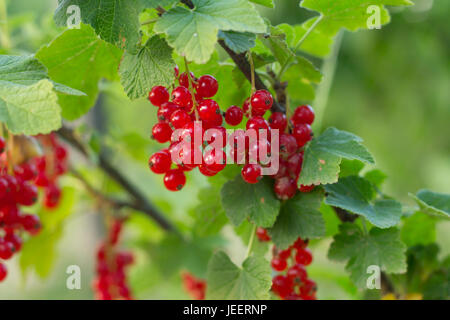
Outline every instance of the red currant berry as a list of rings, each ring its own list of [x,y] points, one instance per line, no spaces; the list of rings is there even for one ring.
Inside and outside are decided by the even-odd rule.
[[[290,155],[287,160],[287,166],[289,174],[295,179],[298,177],[301,171],[303,159],[303,153],[295,153],[291,155]]]
[[[277,255],[280,259],[287,260],[289,257],[290,259],[291,254],[291,250],[289,247],[288,249],[279,251],[277,254]]]
[[[21,217],[21,223],[23,227],[26,231],[32,235],[36,235],[40,232],[42,227],[41,223],[39,219],[36,215],[35,215],[28,214]]]
[[[278,198],[282,200],[287,200],[295,196],[295,195],[297,191],[297,186],[295,180],[289,177],[283,177],[275,180],[274,190]]]
[[[4,152],[6,145],[5,139],[2,137],[0,137],[0,154]]]
[[[221,150],[216,153],[216,149],[212,149],[212,150],[207,151],[204,156],[204,165],[209,171],[214,172],[219,172],[223,170],[225,168],[226,164],[226,154],[225,152]]]
[[[15,251],[14,245],[12,243],[5,241],[2,239],[1,238],[0,245],[0,259],[6,260],[10,259],[13,255]]]
[[[256,231],[256,235],[261,242],[266,242],[271,240],[271,238],[268,233],[267,230],[261,227],[258,227]]]
[[[280,155],[284,157],[287,157],[295,152],[298,148],[297,142],[295,138],[291,135],[290,134],[282,133],[279,138],[279,141]]]
[[[58,206],[61,196],[61,190],[58,186],[54,184],[50,184],[46,189],[45,191],[45,195],[44,204],[46,208],[51,209],[52,209]]]
[[[199,170],[201,174],[207,177],[211,177],[216,175],[218,172],[210,170],[205,164],[203,164],[199,166]]]
[[[304,193],[311,192],[315,187],[315,185],[311,185],[307,186],[303,185],[300,185],[299,190],[299,191]]]
[[[181,190],[184,186],[186,182],[186,177],[183,171],[179,169],[171,169],[165,174],[164,179],[164,184],[168,190],[173,191],[177,191]]]
[[[5,264],[1,263],[0,264],[0,282],[1,282],[6,278],[7,274],[7,268]]]
[[[220,110],[219,106],[216,101],[208,99],[209,100],[204,100],[199,103],[198,108],[198,113],[200,118],[205,121],[213,121],[216,117],[218,113],[220,116]]]
[[[256,116],[249,119],[246,125],[246,129],[248,130],[252,129],[257,131],[257,133],[261,130],[269,130],[269,127],[267,122],[264,118],[260,116]]]
[[[162,143],[168,142],[171,138],[172,133],[172,129],[168,123],[161,122],[156,124],[155,124],[152,130],[152,138],[156,140],[157,142]]]
[[[221,114],[220,113],[216,113],[213,119],[208,121],[203,121],[203,126],[204,124],[205,129],[209,129],[215,127],[221,126],[223,122],[223,118]]]
[[[14,168],[14,175],[18,178],[27,181],[33,180],[36,176],[36,170],[35,166],[31,163],[24,163]]]
[[[287,276],[294,282],[302,282],[307,279],[307,273],[305,269],[302,265],[298,264],[295,264],[295,265],[289,268],[287,272]]]
[[[179,79],[179,83],[181,87],[182,86],[186,88],[189,88],[189,80],[188,76],[186,72],[184,72],[180,75]],[[196,80],[194,73],[190,72],[191,79],[195,82]]]
[[[178,105],[184,107],[189,107],[192,103],[192,98],[191,94],[187,88],[182,86],[179,86],[172,91],[172,101]]]
[[[310,296],[314,295],[316,290],[317,290],[317,286],[315,282],[309,279],[305,279],[303,282],[303,283],[300,288],[300,294],[303,296]]]
[[[209,75],[203,75],[198,79],[196,88],[199,95],[204,98],[208,98],[212,97],[217,93],[218,89],[218,84],[217,80],[213,77]]]
[[[225,147],[227,143],[227,132],[225,128],[220,126],[216,126],[218,127],[213,127],[209,129],[205,132],[205,139],[208,144],[217,143],[221,142],[222,147]],[[216,146],[219,147],[221,146]]]
[[[262,169],[260,165],[258,164],[245,164],[241,171],[241,174],[245,182],[252,184],[254,184],[258,182],[262,177]]]
[[[266,90],[258,90],[253,94],[251,98],[251,102],[252,110],[254,110],[257,112],[264,112],[268,110],[272,107],[273,102],[273,98],[271,94],[271,93]]]
[[[297,250],[301,250],[306,248],[307,246],[307,242],[304,241],[300,238],[299,237],[293,245],[293,247],[297,249]]]
[[[285,131],[287,126],[287,120],[285,114],[280,112],[273,112],[271,116],[268,121],[271,128],[272,129],[278,129],[280,132],[281,133]]]
[[[170,169],[171,165],[171,159],[170,155],[168,151],[158,151],[151,156],[149,160],[149,166],[152,172],[156,173],[157,174],[161,174],[165,173]]]
[[[179,109],[172,113],[171,117],[170,118],[170,122],[175,129],[179,129],[184,127],[186,125],[191,122],[191,119],[189,115],[186,111]]]
[[[303,147],[307,142],[311,140],[312,136],[312,132],[310,126],[307,124],[299,124],[294,127],[292,134],[296,140],[298,147]]]
[[[226,123],[232,126],[234,126],[238,125],[242,122],[243,118],[243,113],[242,109],[236,106],[232,106],[226,111],[225,115],[225,119]]]
[[[271,265],[273,269],[280,272],[285,270],[287,267],[287,261],[283,259],[277,258],[273,258],[271,262]]]
[[[244,103],[242,108],[245,116],[248,118],[258,116],[263,116],[265,113],[265,111],[259,112],[261,111],[254,110],[253,107],[250,114],[251,105],[250,102],[250,98],[248,98]]]
[[[299,250],[298,250],[296,255],[295,258],[297,263],[302,265],[307,266],[311,264],[313,259],[311,252],[307,249],[301,249]]]
[[[178,65],[175,65],[174,70],[174,74],[177,79],[179,76],[179,69]]]
[[[293,282],[287,277],[283,275],[276,275],[272,280],[272,290],[276,293],[281,297],[283,298],[290,294],[293,290]]]
[[[294,125],[294,126],[300,124],[306,124],[311,125],[314,121],[315,115],[313,110],[311,106],[307,105],[304,105],[297,107],[291,119],[291,120]]]
[[[170,96],[168,91],[166,87],[160,86],[157,86],[153,87],[149,94],[149,101],[155,106],[160,106],[164,103],[168,102]]]
[[[23,239],[14,233],[10,233],[5,236],[5,240],[13,245],[14,249],[15,252],[19,252],[21,250],[23,241],[21,240]]]
[[[162,104],[157,113],[158,119],[161,121],[169,121],[172,114],[179,108],[178,105],[175,104],[171,102],[167,102],[167,103]]]

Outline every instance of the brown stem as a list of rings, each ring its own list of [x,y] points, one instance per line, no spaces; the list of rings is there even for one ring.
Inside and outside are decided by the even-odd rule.
[[[151,202],[149,202],[142,192],[135,187],[132,182],[127,179],[109,160],[105,153],[101,153],[98,157],[98,167],[102,170],[113,180],[121,186],[129,195],[133,200],[130,202],[121,202],[111,199],[107,200],[121,207],[127,207],[144,213],[152,219],[165,230],[170,232],[179,233],[174,225],[165,217],[161,214]],[[87,149],[84,145],[71,129],[63,126],[57,133],[75,149],[79,151],[83,155],[88,158],[90,157]]]

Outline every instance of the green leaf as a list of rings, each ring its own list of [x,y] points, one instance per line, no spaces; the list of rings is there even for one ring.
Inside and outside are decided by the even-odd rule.
[[[12,133],[32,135],[48,133],[61,127],[61,121],[60,108],[57,101],[57,96],[53,89],[53,84],[49,81],[44,79],[32,85],[27,86],[23,85],[19,85],[0,80],[0,121],[4,123]]]
[[[271,287],[271,274],[269,262],[263,258],[258,256],[249,256],[243,263],[242,268],[237,267],[223,251],[218,251],[211,259],[208,265],[207,280],[207,298],[214,300],[269,300],[269,291]]]
[[[245,0],[193,0],[195,7],[192,11],[182,7],[175,7],[166,12],[157,22],[154,27],[155,33],[166,33],[168,43],[172,46],[179,55],[184,56],[190,61],[201,63],[207,62],[214,50],[214,46],[217,40],[219,30],[228,31],[262,33],[266,31],[266,25],[252,4]]]
[[[286,42],[286,36],[283,31],[276,27],[271,26],[270,29],[270,34],[265,34],[260,36],[260,40],[264,45],[273,55],[280,64],[283,65],[290,59],[293,59],[295,55],[288,46]]]
[[[379,188],[380,188],[383,183],[387,177],[387,175],[382,172],[382,171],[378,169],[374,169],[365,173],[364,178],[369,181],[375,186]]]
[[[333,183],[338,180],[339,166],[342,158],[351,159],[356,159],[373,165],[374,159],[365,147],[361,144],[362,139],[355,135],[348,132],[339,130],[335,128],[328,128],[323,134],[318,137],[313,139],[306,148],[304,158],[301,175],[298,181],[298,185],[326,184]]]
[[[246,32],[224,31],[219,31],[218,38],[224,40],[225,44],[233,51],[237,53],[241,53],[249,50],[255,46],[255,41],[256,37],[255,34]]]
[[[81,25],[81,29],[74,29],[68,30],[61,34],[48,45],[41,48],[35,56],[48,68],[49,76],[54,80],[79,90],[87,94],[87,96],[70,96],[59,94],[58,100],[62,109],[62,116],[70,121],[78,118],[87,112],[95,103],[98,92],[98,82],[103,78],[113,80],[116,76],[121,54],[120,50],[98,38],[92,28],[86,25]]]
[[[425,214],[420,212],[418,212],[413,215],[405,219],[403,226],[401,230],[401,237],[403,242],[409,247],[420,245],[427,245],[435,242],[436,238],[436,221],[434,217]]]
[[[368,22],[373,13],[368,13],[368,7],[374,5],[379,7],[380,11],[380,23],[383,25],[389,22],[390,18],[388,10],[383,5],[391,5],[396,6],[409,5],[414,4],[408,0],[345,0],[341,1],[329,0],[303,0],[300,4],[301,7],[319,12],[323,16],[322,20],[311,33],[301,46],[302,49],[310,53],[322,56],[329,53],[329,47],[325,48],[319,45],[319,50],[314,48],[314,44],[318,44],[325,43],[329,44],[340,29],[345,28],[351,31],[355,31],[368,28]],[[316,20],[317,16],[305,22],[303,27],[297,30],[299,36],[305,33]]]
[[[450,194],[439,193],[433,192],[429,190],[424,189],[419,191],[418,191],[416,195],[411,195],[416,201],[422,210],[426,213],[432,215],[436,215],[440,217],[450,218]]]
[[[147,95],[151,88],[157,85],[170,86],[174,80],[174,70],[175,64],[172,58],[172,50],[167,44],[165,40],[158,36],[154,36],[149,39],[144,47],[139,50],[135,55],[126,51],[121,62],[119,72],[121,78],[121,82],[129,98],[134,99],[143,97]]]
[[[363,178],[355,176],[348,176],[350,177],[341,178],[338,183],[324,186],[327,193],[326,204],[344,209],[356,214],[363,216],[373,224],[380,228],[388,228],[397,224],[401,218],[402,212],[402,207],[400,203],[394,200],[388,199],[375,199],[375,191],[372,184]]]
[[[283,75],[282,80],[288,82],[288,88],[287,88],[289,96],[290,97],[295,100],[302,101],[310,101],[314,99],[315,95],[315,89],[313,85],[320,83],[322,79],[322,75],[320,71],[307,59],[301,56],[297,56],[293,61],[294,62],[287,70]]]
[[[82,22],[91,25],[102,39],[115,45],[122,49],[126,48],[129,52],[136,52],[139,41],[139,15],[142,10],[142,5],[141,0],[129,0],[125,1],[119,0],[60,0],[54,16],[56,24],[60,26],[66,26],[68,18],[67,9],[69,6],[76,5],[80,7]]]
[[[319,209],[323,198],[323,191],[318,188],[310,193],[299,193],[293,198],[287,201],[283,204],[279,215],[273,227],[269,231],[273,241],[277,248],[284,250],[294,243],[298,237],[305,238],[317,238],[325,235],[325,222]]]
[[[237,175],[234,180],[226,182],[221,191],[221,199],[223,207],[228,217],[234,225],[238,226],[248,217],[257,225],[266,228],[270,227],[274,224],[280,209],[280,202],[275,196],[270,179],[266,178],[255,184],[248,184],[242,179],[241,175]]]
[[[347,261],[346,269],[350,274],[351,278],[358,287],[365,287],[367,280],[370,275],[366,272],[368,267],[374,265],[378,266],[387,273],[402,273],[406,272],[406,247],[401,241],[399,232],[396,228],[384,229],[372,228],[368,234],[364,234],[356,224],[347,223],[340,225],[340,233],[334,237],[334,241],[331,245],[328,255],[330,259],[341,261]]]
[[[340,178],[348,176],[358,176],[360,172],[364,167],[364,163],[358,160],[351,160],[343,159],[340,165],[340,169],[339,176]]]
[[[273,7],[275,6],[273,0],[250,0],[251,2],[264,6],[271,8],[275,8]]]

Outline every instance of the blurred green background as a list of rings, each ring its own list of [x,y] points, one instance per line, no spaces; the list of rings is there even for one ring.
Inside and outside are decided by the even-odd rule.
[[[380,30],[344,34],[337,67],[324,118],[324,127],[332,126],[355,133],[365,140],[365,144],[377,160],[377,167],[387,174],[386,192],[408,204],[413,204],[407,195],[425,187],[437,192],[450,192],[450,29],[448,20],[450,15],[450,0],[414,0],[416,6],[405,9],[392,11],[392,22]],[[150,173],[146,167],[146,157],[158,147],[147,138],[155,119],[155,111],[144,99],[132,102],[127,99],[118,83],[103,83],[99,106],[83,119],[99,129],[103,142],[111,148],[115,163],[125,168],[127,173],[168,216],[188,227],[192,222],[187,210],[196,204],[196,192],[207,183],[204,178],[191,174],[186,188],[181,193],[171,194],[161,187],[161,179]],[[75,212],[67,220],[62,238],[54,249],[55,262],[49,277],[42,279],[30,271],[25,278],[16,266],[17,260],[10,262],[10,274],[5,283],[0,284],[0,299],[92,299],[90,284],[93,278],[95,249],[104,233],[100,219],[81,196],[77,202]],[[155,225],[144,217],[138,215],[129,222],[125,243],[138,248],[138,262],[132,271],[132,284],[138,298],[157,299],[170,299],[187,298],[181,287],[178,273],[169,275],[161,271],[146,252],[145,241],[161,239],[162,234]],[[14,54],[34,53],[40,46],[47,43],[60,32],[52,23],[52,13],[56,5],[56,0],[12,0],[8,2],[9,26]],[[326,254],[330,241],[325,239],[314,246],[315,263],[309,269],[312,277],[319,283],[319,298],[337,299],[360,298],[361,294],[351,285],[342,265],[327,261]],[[285,22],[298,25],[312,14],[298,7],[298,1],[275,0],[276,10],[261,8],[262,13],[275,24]],[[78,264],[82,271],[82,290],[67,291],[65,283],[67,265]],[[237,261],[245,247],[229,228],[224,230],[223,234]],[[439,223],[438,238],[444,253],[449,253],[450,244],[449,223]],[[68,177],[66,184],[79,188],[75,181]],[[95,181],[97,173],[86,167]],[[176,260],[165,259],[165,263],[176,264]],[[128,154],[124,155],[123,148],[128,148]],[[215,245],[216,238],[208,244]]]

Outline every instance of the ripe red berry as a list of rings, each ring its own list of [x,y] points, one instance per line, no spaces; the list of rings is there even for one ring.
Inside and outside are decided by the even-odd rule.
[[[251,102],[252,110],[254,109],[257,112],[264,112],[268,110],[272,107],[273,102],[273,98],[271,94],[271,93],[266,90],[258,90],[253,94],[251,98]]]
[[[0,282],[1,282],[6,278],[7,274],[7,269],[5,264],[1,263],[0,264]]]
[[[294,126],[300,124],[306,124],[311,125],[314,121],[315,115],[313,110],[311,106],[307,105],[304,105],[297,107],[291,119],[291,120],[294,125]]]
[[[297,186],[295,180],[289,177],[283,177],[275,180],[274,190],[278,198],[282,200],[287,200],[295,196],[295,195],[297,191]]]
[[[184,186],[186,182],[186,177],[184,173],[181,169],[171,169],[165,174],[164,179],[164,184],[168,190],[173,191],[177,191],[181,190]]]
[[[209,171],[214,172],[219,172],[223,170],[225,168],[226,164],[226,154],[225,152],[221,150],[217,152],[216,153],[216,149],[212,149],[212,150],[207,151],[204,156],[204,165]]]
[[[272,129],[278,129],[280,132],[280,134],[286,130],[287,124],[286,114],[279,112],[273,112],[271,116],[268,121],[271,128]]]
[[[175,104],[171,102],[167,102],[167,103],[162,104],[157,113],[158,119],[161,121],[169,121],[172,114],[179,108],[178,105]]]
[[[295,152],[298,148],[297,142],[295,138],[291,135],[290,134],[282,133],[279,138],[279,141],[280,155],[284,157],[287,157]]]
[[[198,108],[198,113],[200,118],[205,121],[213,121],[216,117],[218,113],[220,116],[220,110],[219,106],[216,101],[209,99],[208,100],[204,100],[199,103]]]
[[[285,270],[287,267],[287,261],[283,259],[279,258],[273,258],[271,262],[271,265],[273,269],[280,272]]]
[[[216,126],[216,127],[209,128],[205,133],[205,141],[209,144],[216,143],[214,142],[219,143],[220,140],[222,145],[224,147],[225,147],[227,143],[227,132],[225,128],[220,126]]]
[[[262,169],[260,165],[258,164],[245,164],[241,171],[241,174],[243,178],[247,183],[254,184],[258,182],[262,177]]]
[[[276,293],[281,297],[283,298],[290,294],[293,290],[293,282],[287,277],[283,275],[276,275],[272,280],[272,290]]]
[[[256,231],[256,235],[261,242],[266,242],[271,240],[271,237],[268,235],[267,230],[261,227],[258,227]]]
[[[304,249],[300,249],[298,250],[295,258],[297,263],[303,265],[303,266],[307,266],[311,264],[313,259],[311,252],[307,249],[306,248]]]
[[[10,259],[13,255],[15,251],[14,245],[12,243],[5,241],[2,239],[1,238],[0,245],[0,259],[6,260]]]
[[[155,106],[160,106],[164,103],[168,102],[170,96],[168,91],[166,87],[160,86],[156,86],[151,89],[151,90],[149,94],[149,99],[151,103]]]
[[[251,130],[252,129],[257,131],[257,133],[261,130],[269,130],[269,126],[267,122],[264,118],[260,116],[256,116],[249,119],[246,125],[246,129],[249,130]]]
[[[234,126],[239,125],[242,121],[244,113],[243,113],[242,109],[236,106],[232,106],[226,111],[225,115],[225,119],[226,123],[232,126]]]
[[[61,189],[56,185],[52,183],[45,189],[45,193],[44,204],[46,208],[51,209],[56,207],[59,203],[61,196]]]
[[[258,111],[251,108],[250,99],[249,97],[244,103],[242,108],[245,116],[248,118],[258,116],[262,116],[264,115],[266,111]],[[250,114],[250,109],[252,109],[251,112]]]
[[[14,233],[10,233],[6,235],[4,239],[8,242],[12,244],[15,252],[19,252],[21,250],[23,241],[22,241],[21,237],[20,237]]]
[[[308,193],[306,192],[311,192],[315,187],[315,185],[311,185],[307,186],[304,185],[300,185],[299,190],[301,192]]]
[[[287,272],[287,277],[291,279],[294,282],[302,282],[307,279],[307,273],[304,267],[303,266],[299,264],[295,264],[295,265],[289,268]]]
[[[172,134],[172,130],[169,124],[164,122],[160,122],[160,123],[155,124],[152,130],[152,138],[156,140],[157,142],[162,143],[168,142],[170,139]]]
[[[300,293],[302,297],[304,299],[303,297],[308,297],[307,299],[310,299],[309,296],[311,296],[315,294],[316,288],[317,286],[315,282],[309,279],[305,279],[302,284],[300,288]]]
[[[294,127],[292,134],[296,140],[298,147],[303,147],[307,142],[311,140],[312,136],[312,134],[311,127],[307,124],[299,124]]]
[[[6,146],[6,143],[4,138],[2,137],[0,137],[0,154],[3,153]]]
[[[287,167],[288,171],[292,178],[297,179],[301,171],[303,159],[303,153],[295,153],[291,155],[290,155],[287,160]]]
[[[277,255],[280,259],[287,260],[289,257],[290,259],[291,254],[291,250],[289,247],[288,249],[279,251],[278,253],[277,251]]]
[[[188,76],[186,72],[184,72],[180,75],[179,79],[179,83],[181,87],[182,86],[186,88],[189,88],[189,81]],[[190,72],[191,79],[194,81],[196,81],[196,80],[195,76],[193,72]]]
[[[169,153],[166,149],[165,151],[159,151],[155,153],[150,157],[149,162],[149,166],[152,172],[156,173],[157,174],[161,174],[165,173],[170,169],[171,165],[171,158]]]
[[[218,89],[218,84],[217,80],[213,77],[209,75],[203,75],[198,79],[196,88],[199,95],[204,98],[208,98],[212,97],[217,93]]]
[[[187,124],[191,122],[191,119],[187,112],[183,110],[179,109],[172,113],[171,117],[170,118],[170,122],[175,129],[179,129],[183,127]]]
[[[36,235],[40,232],[42,227],[41,223],[39,219],[36,215],[35,215],[28,214],[21,217],[21,223],[23,227],[26,231],[32,235]]]
[[[298,238],[294,244],[294,245],[292,246],[298,250],[305,249],[307,246],[307,242],[304,241],[300,238]]]
[[[172,101],[178,105],[185,108],[190,107],[192,104],[192,98],[191,94],[187,88],[182,86],[179,86],[172,91]]]
[[[218,172],[210,170],[205,164],[203,164],[199,166],[199,172],[204,175],[204,176],[209,177],[215,176]]]

